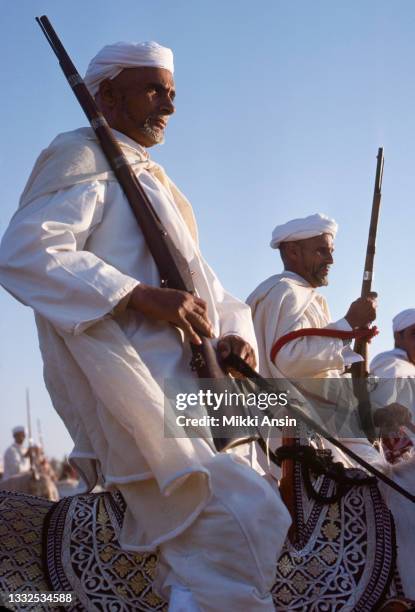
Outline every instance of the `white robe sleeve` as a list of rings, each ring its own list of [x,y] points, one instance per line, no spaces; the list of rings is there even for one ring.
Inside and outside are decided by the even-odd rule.
[[[289,378],[302,378],[319,376],[321,373],[336,370],[343,372],[345,367],[342,352],[343,347],[342,341],[330,338],[312,337],[304,337],[292,341],[286,344],[279,352],[276,357],[275,362],[278,368]]]
[[[333,338],[327,338],[315,336],[309,336],[290,341],[281,348],[275,359],[275,366],[288,378],[303,378],[320,376],[326,372],[337,370],[343,373],[345,366],[343,352],[344,346],[342,340]],[[317,327],[316,323],[310,319],[310,315],[307,311],[300,317],[293,320],[290,300],[283,300],[279,314],[277,326],[274,331],[272,344],[270,350],[275,342],[281,337],[292,331],[313,327]],[[344,328],[344,326],[331,323],[323,327],[330,329]]]
[[[87,240],[95,226],[102,219],[106,183],[96,181],[88,183],[83,183],[35,200],[15,214],[3,238],[0,249],[0,282],[11,294],[24,304],[29,306],[59,329],[72,334],[79,334],[90,325],[108,315],[117,305],[139,282],[121,272],[84,248]]]
[[[6,479],[19,474],[28,470],[30,466],[28,460],[22,457],[18,450],[14,446],[10,446],[6,451],[4,455],[4,473],[3,477]]]

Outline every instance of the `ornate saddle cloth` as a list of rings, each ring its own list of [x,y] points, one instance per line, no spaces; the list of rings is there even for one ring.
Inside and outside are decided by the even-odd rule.
[[[125,509],[125,504],[120,494],[100,493],[65,498],[52,509],[47,518],[44,535],[46,569],[53,591],[74,591],[78,600],[77,604],[69,609],[74,612],[88,610],[94,611],[109,610],[120,612],[130,612],[136,610],[144,612],[159,611],[167,611],[167,603],[158,597],[152,590],[152,583],[157,563],[157,556],[153,554],[142,555],[134,553],[127,553],[119,547],[118,538]]]
[[[296,462],[294,472],[297,538],[294,543],[287,538],[277,564],[277,579],[272,590],[276,610],[310,611],[333,611],[373,612],[383,602],[391,597],[402,597],[403,593],[396,567],[396,545],[393,519],[379,492],[376,482],[362,486],[352,486],[338,501],[325,505],[308,497],[304,484],[300,464]],[[323,496],[329,498],[335,494],[335,483],[324,475],[313,481],[313,487]],[[347,469],[348,476],[364,478],[368,475],[359,469]]]
[[[48,590],[74,592],[77,602],[65,610],[78,611],[116,610],[120,612],[141,611],[167,611],[167,604],[152,591],[152,582],[157,563],[156,554],[141,555],[122,551],[117,542],[125,506],[120,494],[101,493],[66,498],[55,504],[38,498],[8,492],[0,494],[0,590],[18,592]],[[303,486],[300,470],[295,470],[298,537],[294,544],[287,539],[277,564],[277,578],[272,590],[276,611],[336,611],[373,612],[388,598],[402,595],[395,567],[395,546],[393,520],[375,484],[351,487],[340,500],[326,505],[308,497]],[[335,484],[322,475],[313,483],[322,495],[331,496]]]

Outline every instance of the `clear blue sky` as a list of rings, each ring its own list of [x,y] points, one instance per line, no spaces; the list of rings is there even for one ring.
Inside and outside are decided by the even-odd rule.
[[[85,125],[83,115],[33,17],[47,13],[82,74],[92,56],[106,43],[122,40],[157,40],[175,51],[177,112],[168,129],[166,144],[151,153],[192,201],[199,222],[203,252],[226,286],[242,299],[264,278],[280,270],[279,255],[268,247],[271,230],[279,222],[321,210],[337,219],[340,227],[330,285],[325,291],[334,318],[340,317],[359,294],[370,213],[377,148],[385,146],[384,196],[379,229],[375,284],[380,296],[378,324],[382,333],[371,345],[372,355],[391,346],[390,320],[397,311],[415,305],[415,292],[413,283],[415,128],[415,96],[413,61],[415,54],[415,4],[410,0],[350,0],[346,2],[299,0],[222,1],[98,0],[64,2],[23,0],[2,3],[1,44],[3,94],[0,101],[2,119],[0,234],[5,230],[36,155],[57,133]],[[47,452],[61,457],[72,445],[52,407],[42,382],[42,368],[31,312],[0,290],[0,363],[1,405],[0,452],[9,444],[9,428],[25,419],[24,388],[30,387],[34,420],[41,418]]]

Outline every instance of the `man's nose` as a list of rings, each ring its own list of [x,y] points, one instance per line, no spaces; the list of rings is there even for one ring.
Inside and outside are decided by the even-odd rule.
[[[334,262],[333,254],[331,253],[329,253],[326,258],[328,264],[333,264]]]
[[[175,107],[173,101],[168,97],[164,98],[160,111],[161,110],[163,114],[170,115],[174,113],[175,111]]]

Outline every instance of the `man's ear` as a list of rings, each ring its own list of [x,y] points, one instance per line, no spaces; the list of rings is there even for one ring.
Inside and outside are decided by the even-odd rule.
[[[403,348],[402,344],[403,342],[403,337],[402,332],[395,332],[394,334],[395,348]]]
[[[297,242],[293,241],[289,241],[285,243],[285,253],[286,255],[288,260],[294,262],[294,261],[298,261],[299,254],[300,252],[300,248]]]
[[[108,108],[113,108],[116,104],[116,93],[114,87],[114,85],[110,79],[106,79],[100,83],[98,92],[98,96],[99,100],[102,104]]]

